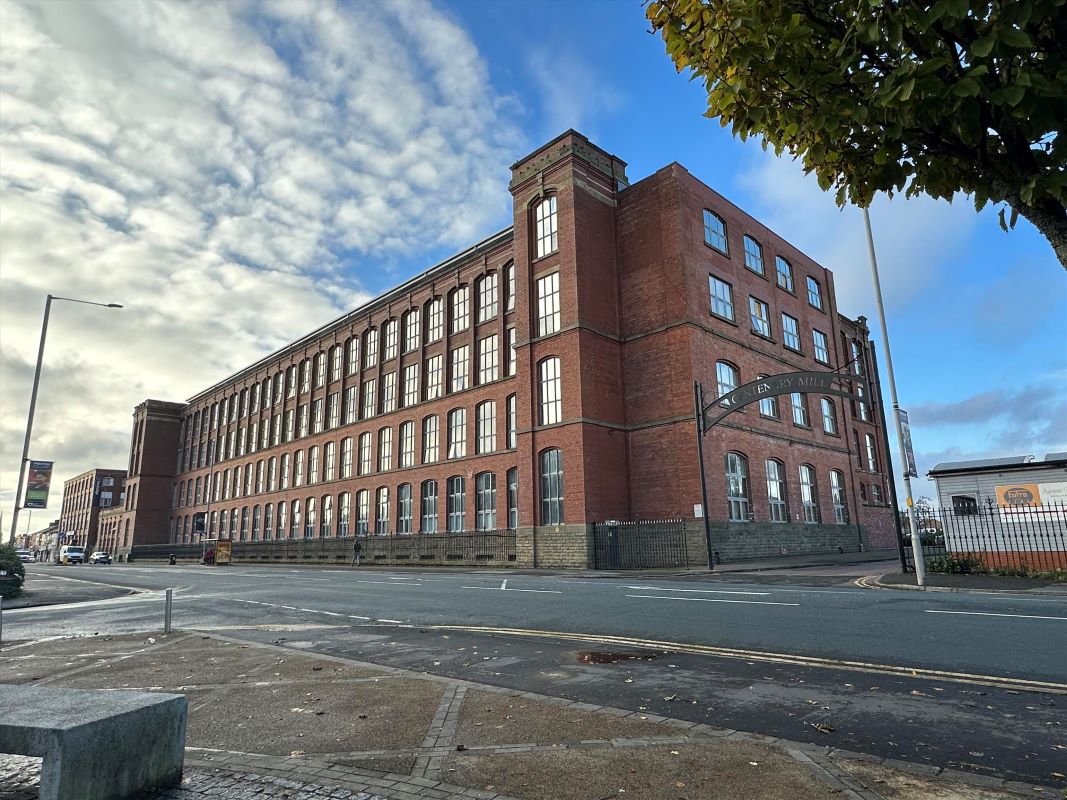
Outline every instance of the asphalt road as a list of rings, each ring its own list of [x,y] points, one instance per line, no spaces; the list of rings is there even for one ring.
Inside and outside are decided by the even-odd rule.
[[[841,575],[795,575],[788,584],[769,576],[736,576],[706,580],[607,578],[503,572],[420,572],[272,567],[118,566],[68,569],[64,575],[146,590],[138,594],[84,604],[18,610],[4,614],[4,640],[58,635],[145,631],[162,625],[162,588],[175,588],[174,624],[437,673],[849,749],[1055,785],[1054,772],[1067,773],[1067,597],[878,591],[855,588]],[[38,576],[60,568],[36,566],[29,571],[30,587]]]

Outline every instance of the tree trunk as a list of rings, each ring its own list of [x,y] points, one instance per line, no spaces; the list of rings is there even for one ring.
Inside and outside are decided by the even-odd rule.
[[[1011,202],[1012,207],[1022,216],[1029,220],[1045,237],[1051,244],[1061,265],[1067,271],[1067,210],[1054,199],[1039,200],[1035,205],[1026,206],[1020,202]]]

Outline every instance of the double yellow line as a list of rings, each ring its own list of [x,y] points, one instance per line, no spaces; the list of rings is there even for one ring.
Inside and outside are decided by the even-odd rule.
[[[444,625],[432,625],[428,629],[564,640],[592,644],[642,648],[716,657],[881,674],[899,677],[982,685],[1011,690],[1057,694],[1067,694],[1067,684],[1006,677],[946,671],[916,667],[843,660],[683,643],[594,634],[480,626]]]

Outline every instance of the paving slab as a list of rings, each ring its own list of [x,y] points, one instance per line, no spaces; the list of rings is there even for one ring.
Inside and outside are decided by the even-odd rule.
[[[593,798],[624,798],[628,800],[766,800],[840,800],[842,795],[787,755],[763,745],[721,741],[713,744],[597,750],[581,749],[486,756],[459,754],[450,757],[441,776],[447,782],[507,794],[525,800],[589,800]]]
[[[955,781],[926,777],[910,772],[902,772],[881,765],[852,760],[839,762],[844,769],[887,800],[914,800],[918,798],[929,800],[1017,800],[1018,796],[1002,790],[980,787]]]
[[[592,712],[523,697],[517,693],[512,695],[468,689],[460,711],[458,725],[453,740],[464,745],[479,745],[525,743],[578,743],[583,740],[662,736],[676,734],[677,730],[635,716],[623,717]]]
[[[172,634],[168,636],[160,635],[66,637],[35,642],[5,642],[0,648],[0,683],[23,684],[42,680],[67,671],[110,659],[142,653],[147,654],[186,634]]]

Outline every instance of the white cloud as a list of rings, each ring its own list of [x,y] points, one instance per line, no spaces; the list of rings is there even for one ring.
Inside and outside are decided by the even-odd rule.
[[[0,335],[4,341],[0,360],[0,495],[10,509],[45,292],[127,305],[121,312],[61,303],[54,306],[32,456],[56,460],[58,481],[94,466],[119,467],[126,462],[131,408],[145,397],[180,400],[368,298],[361,277],[387,263],[439,248],[459,248],[509,220],[506,164],[525,147],[520,135],[499,113],[510,101],[492,94],[484,62],[466,32],[428,3],[344,4],[322,1],[270,3],[66,2],[0,4],[0,164]]]

